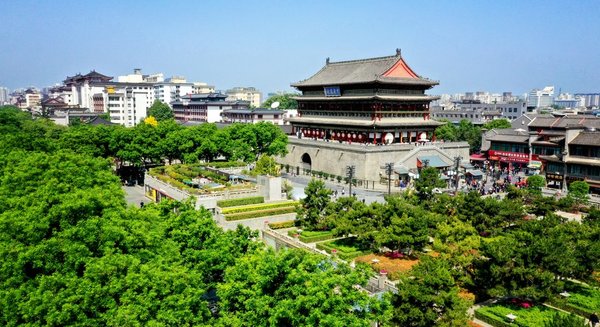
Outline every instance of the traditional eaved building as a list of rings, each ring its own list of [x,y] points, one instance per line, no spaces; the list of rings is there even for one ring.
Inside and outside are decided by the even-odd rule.
[[[296,99],[298,103],[298,115],[287,119],[293,127],[293,136],[289,137],[288,154],[280,159],[281,164],[297,173],[311,170],[344,177],[349,167],[354,167],[353,175],[359,186],[371,188],[380,183],[387,176],[385,166],[393,163],[392,180],[407,179],[418,175],[418,169],[427,163],[445,169],[453,166],[458,159],[468,160],[469,150],[467,142],[439,142],[435,140],[434,129],[444,123],[432,120],[430,114],[430,102],[438,98],[425,92],[440,83],[420,76],[412,70],[401,56],[400,49],[392,56],[336,62],[327,59],[325,66],[310,78],[293,84],[301,93]]]
[[[435,138],[433,132],[435,128],[444,124],[430,119],[429,103],[439,97],[427,95],[426,91],[439,83],[416,74],[403,59],[399,49],[393,56],[347,61],[331,62],[328,58],[324,67],[308,79],[292,84],[303,93],[295,99],[298,101],[298,116],[289,119],[296,132],[305,137],[348,142],[384,144],[426,142]]]

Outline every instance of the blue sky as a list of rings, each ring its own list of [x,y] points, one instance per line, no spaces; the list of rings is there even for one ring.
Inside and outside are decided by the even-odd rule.
[[[566,92],[600,92],[600,1],[428,1],[356,1],[352,0],[328,1],[305,0],[299,1],[65,1],[61,0],[31,1],[4,0],[0,2],[0,21],[3,27],[0,36],[0,85],[12,88],[32,86],[42,87],[60,82],[68,75],[96,70],[110,76],[126,75],[136,68],[142,68],[144,73],[164,72],[165,76],[184,75],[190,81],[204,81],[222,90],[235,86],[255,86],[265,93],[291,89],[289,84],[309,77],[324,65],[326,56],[333,61],[391,55],[400,47],[405,59],[418,74],[441,82],[429,93],[436,94],[483,90],[495,92],[509,91],[520,94],[534,88],[552,84]]]

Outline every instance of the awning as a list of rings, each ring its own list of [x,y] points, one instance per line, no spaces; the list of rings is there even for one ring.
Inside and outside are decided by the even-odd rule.
[[[467,169],[466,174],[469,174],[475,177],[479,177],[483,176],[483,172],[480,170],[468,170]]]
[[[475,161],[485,161],[486,159],[485,155],[481,154],[474,154],[470,155],[470,160]]]
[[[409,170],[406,166],[402,165],[397,165],[393,167],[394,171],[394,172],[400,175],[405,175],[409,174]]]
[[[449,167],[450,165],[443,161],[439,156],[435,155],[430,155],[432,156],[425,156],[417,157],[418,163],[417,161],[417,166],[420,167],[424,167],[427,162],[427,166],[436,168]]]

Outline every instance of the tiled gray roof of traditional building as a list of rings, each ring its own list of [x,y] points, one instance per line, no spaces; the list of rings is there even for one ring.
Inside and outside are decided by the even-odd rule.
[[[593,116],[583,116],[578,115],[574,116],[567,116],[555,118],[555,117],[550,118],[546,117],[538,117],[533,120],[529,125],[529,127],[542,128],[552,128],[585,127],[591,127],[600,128],[600,118]]]
[[[592,132],[591,132],[586,131],[582,132],[569,143],[569,145],[589,145],[596,146],[600,147],[600,131],[596,131]]]
[[[362,83],[367,83],[379,81],[383,83],[404,84],[429,85],[436,85],[440,83],[424,78],[404,78],[384,77],[383,74],[392,68],[402,57],[398,54],[391,56],[347,61],[333,62],[327,62],[325,66],[315,74],[308,79],[292,84],[293,87],[312,86],[338,85]]]
[[[255,108],[253,109],[229,109],[222,111],[225,113],[230,113],[249,114],[284,114],[285,112],[286,111],[282,110],[263,108]]]

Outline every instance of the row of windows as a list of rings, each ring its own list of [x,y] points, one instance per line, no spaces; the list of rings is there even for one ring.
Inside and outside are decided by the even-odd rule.
[[[501,151],[505,151],[519,153],[529,153],[529,150],[528,145],[513,144],[503,143],[492,143],[491,148],[493,150]]]
[[[532,148],[533,154],[540,155],[557,155],[561,153],[561,148],[557,147],[552,148],[548,147],[543,147],[533,146]]]
[[[312,112],[301,112],[300,114],[304,116],[310,116],[333,117],[352,117],[373,118],[373,113],[369,112],[359,112],[355,113],[349,112],[351,113],[345,112]],[[423,118],[423,112],[411,113],[388,113],[382,112],[384,113],[378,113],[376,117],[389,118],[416,118],[414,117]]]
[[[572,155],[590,157],[600,157],[600,147],[577,146],[576,146],[570,146],[570,154]]]
[[[568,165],[567,169],[568,173],[573,175],[577,175],[596,178],[600,177],[600,167],[596,166],[587,166],[576,164],[572,164],[574,165]]]

